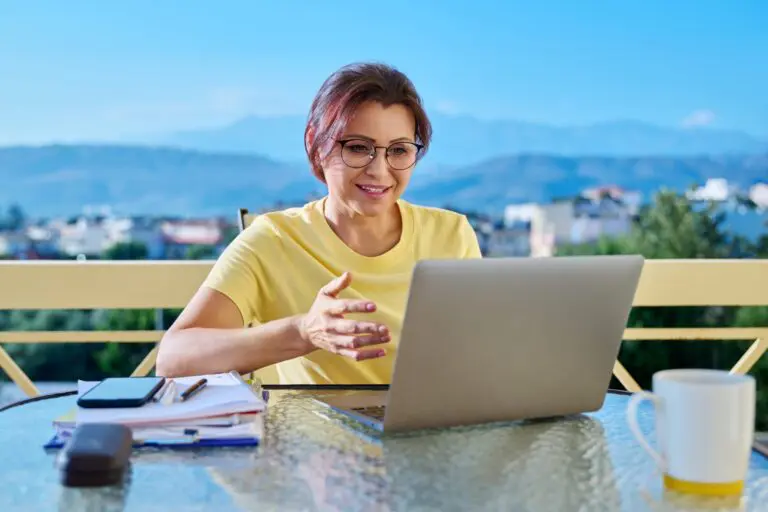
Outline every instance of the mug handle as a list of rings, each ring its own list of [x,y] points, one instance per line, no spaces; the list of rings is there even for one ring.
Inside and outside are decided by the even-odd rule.
[[[660,471],[666,471],[666,462],[662,456],[654,449],[653,449],[640,429],[637,419],[637,414],[640,403],[647,400],[657,406],[659,401],[659,397],[653,393],[645,391],[640,391],[633,394],[629,401],[627,412],[627,418],[630,430],[639,443],[643,448],[654,460]]]

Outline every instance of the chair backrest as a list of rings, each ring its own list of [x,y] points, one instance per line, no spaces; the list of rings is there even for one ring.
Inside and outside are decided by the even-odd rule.
[[[251,224],[254,219],[256,218],[257,214],[251,214],[247,208],[238,208],[238,226],[241,232],[242,231]]]
[[[768,259],[695,259],[683,260],[669,259],[665,260],[646,260],[639,286],[633,303],[634,307],[677,307],[700,306],[731,307],[760,307],[768,305]],[[739,360],[731,367],[730,372],[736,374],[747,374],[768,350],[768,326],[756,327],[739,327],[728,325],[719,327],[642,327],[626,328],[623,340],[643,341],[662,340],[728,340],[739,341],[749,340],[753,342]],[[623,365],[617,359],[613,373],[626,389],[633,392],[640,391],[641,387]]]
[[[259,378],[263,384],[275,384],[279,383],[279,377],[275,365],[272,365],[250,373],[250,378]],[[257,215],[258,214],[251,214],[247,208],[238,208],[238,227],[241,232],[248,227]]]

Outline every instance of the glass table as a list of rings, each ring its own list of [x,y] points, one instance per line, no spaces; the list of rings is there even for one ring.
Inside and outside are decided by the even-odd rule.
[[[633,439],[624,420],[628,396],[609,392],[601,411],[567,418],[466,427],[380,437],[314,402],[311,391],[282,390],[272,392],[263,443],[257,447],[236,448],[176,449],[141,448],[134,451],[130,474],[122,485],[104,488],[65,488],[59,484],[55,463],[56,452],[46,452],[41,446],[52,436],[52,419],[74,407],[74,397],[44,400],[16,407],[0,414],[0,511],[135,510],[145,511],[190,510],[429,510],[611,511],[666,510],[768,510],[768,458],[753,451],[747,488],[741,500],[707,499],[665,493],[651,460]],[[641,409],[641,423],[648,432],[652,431],[653,413],[651,406]]]

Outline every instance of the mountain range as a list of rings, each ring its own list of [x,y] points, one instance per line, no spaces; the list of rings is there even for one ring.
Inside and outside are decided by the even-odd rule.
[[[278,201],[292,202],[305,200],[309,195],[325,193],[324,186],[312,177],[305,163],[289,163],[256,154],[214,152],[178,148],[116,145],[49,145],[0,148],[0,208],[18,202],[31,216],[70,215],[81,212],[84,205],[111,205],[114,211],[125,214],[164,214],[188,216],[234,214],[239,206],[256,209],[273,205]],[[539,153],[502,155],[465,165],[417,167],[405,198],[422,204],[463,208],[499,213],[506,204],[530,201],[547,201],[559,196],[574,195],[586,187],[613,184],[640,191],[647,198],[662,186],[682,190],[713,177],[722,177],[744,188],[758,181],[768,181],[768,155],[762,154],[678,156],[567,156]]]
[[[0,148],[0,205],[16,202],[33,216],[68,215],[80,213],[85,205],[110,205],[116,213],[157,213],[190,216],[231,212],[241,206],[269,205],[279,198],[303,197],[313,185],[308,173],[296,167],[257,155],[219,154],[196,151],[138,146],[86,145],[53,145],[34,147],[23,146]]]
[[[581,126],[557,126],[513,120],[487,120],[465,115],[461,116],[435,113],[430,115],[434,133],[432,146],[422,164],[429,166],[464,166],[505,155],[525,153],[542,153],[569,156],[677,156],[732,154],[750,154],[768,152],[768,141],[740,131],[715,129],[706,127],[664,127],[636,121],[624,120]],[[305,158],[303,140],[305,118],[300,116],[270,117],[250,116],[228,125],[212,129],[187,131],[160,137],[144,142],[198,150],[253,153],[267,155],[278,160],[290,162],[303,162]]]

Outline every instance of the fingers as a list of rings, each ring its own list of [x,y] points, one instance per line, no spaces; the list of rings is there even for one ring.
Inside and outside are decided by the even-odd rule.
[[[344,272],[342,275],[336,278],[327,284],[321,289],[321,293],[330,297],[335,297],[344,289],[348,287],[351,282],[351,274],[348,272]]]
[[[350,285],[352,278],[350,272],[345,272],[321,288],[319,293],[334,300],[322,299],[316,303],[319,307],[316,314],[327,315],[321,320],[324,341],[313,342],[317,347],[321,347],[332,352],[358,361],[385,356],[386,352],[381,348],[366,348],[371,346],[389,342],[391,338],[386,326],[373,322],[364,322],[341,318],[343,314],[354,313],[364,313],[376,311],[376,304],[370,301],[347,299],[337,299],[338,294]]]
[[[338,349],[356,349],[373,345],[386,343],[390,341],[390,336],[387,334],[377,334],[373,335],[349,336],[339,336],[334,339],[332,343]]]
[[[326,312],[331,315],[341,315],[349,313],[366,312],[372,312],[376,310],[376,304],[370,301],[349,299],[347,300],[337,300],[331,303]]]
[[[346,357],[350,358],[357,361],[385,356],[387,351],[380,347],[368,348],[377,345],[388,343],[392,339],[388,333],[380,334],[344,335],[328,335],[325,340],[315,345],[317,348]]]
[[[358,361],[376,358],[384,356],[386,353],[383,348],[366,348],[371,346],[385,343],[390,341],[390,337],[387,333],[386,335],[345,336],[340,336],[334,340],[334,351],[338,354],[351,359]]]
[[[338,316],[348,313],[355,313],[372,312],[376,310],[376,304],[370,301],[347,299],[338,299],[334,301],[329,301],[329,305],[326,308],[326,314]],[[320,294],[335,299],[339,293],[350,285],[352,279],[350,272],[344,272],[343,274],[326,285],[320,290]]]
[[[384,356],[387,353],[382,349],[357,350],[351,349],[339,349],[338,354],[347,357],[356,361],[360,361],[365,360],[372,359]]]
[[[336,319],[331,321],[328,327],[328,330],[334,333],[341,334],[357,334],[361,333],[366,334],[379,334],[383,335],[388,334],[387,326],[373,322],[362,322],[353,320],[341,319]]]

